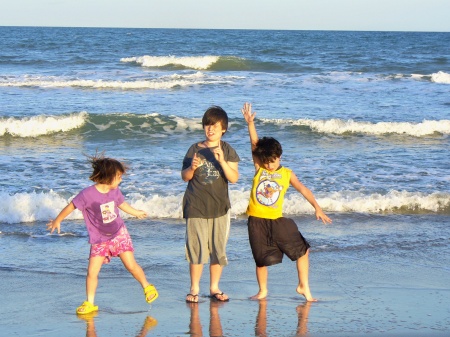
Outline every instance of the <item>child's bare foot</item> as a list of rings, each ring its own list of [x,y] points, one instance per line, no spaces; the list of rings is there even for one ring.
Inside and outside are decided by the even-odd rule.
[[[306,301],[311,302],[317,302],[318,300],[312,297],[312,295],[309,289],[309,287],[306,288],[302,287],[299,285],[296,290],[298,294],[302,295],[305,297]]]
[[[266,291],[260,291],[255,295],[249,298],[252,300],[261,300],[266,298],[268,293],[267,289]]]

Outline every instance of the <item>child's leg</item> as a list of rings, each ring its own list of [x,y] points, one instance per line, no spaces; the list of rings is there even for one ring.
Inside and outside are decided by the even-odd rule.
[[[200,289],[200,281],[203,269],[203,264],[207,262],[208,258],[208,223],[209,219],[193,218],[186,218],[186,242],[185,246],[186,258],[189,263],[190,281],[190,290],[186,297],[186,301],[190,303],[194,303],[198,302],[198,296]]]
[[[145,288],[150,285],[147,280],[144,272],[140,265],[136,262],[134,257],[134,253],[130,251],[127,251],[120,254],[119,256],[121,259],[124,266],[141,285],[145,292]],[[157,293],[149,294],[145,293],[146,297],[147,302],[151,301],[154,297],[159,295]]]
[[[98,284],[98,275],[100,271],[104,261],[105,257],[101,256],[93,256],[89,258],[89,262],[88,267],[86,279],[86,300],[94,305],[96,291]]]
[[[141,285],[143,289],[144,288],[149,285],[149,283],[146,278],[144,271],[136,261],[134,257],[134,253],[130,251],[122,252],[119,256],[124,266]]]
[[[255,295],[250,298],[253,300],[259,300],[263,299],[267,297],[268,291],[267,285],[268,277],[268,270],[266,266],[260,267],[256,266],[256,274],[259,287],[259,292]]]
[[[299,283],[297,288],[296,290],[299,294],[304,296],[307,301],[317,301],[317,299],[313,298],[310,291],[309,284],[309,248],[306,252],[306,254],[301,257],[297,260],[297,267]]]
[[[185,299],[189,302],[196,302],[198,301],[198,297],[192,295],[198,295],[198,294],[200,290],[200,281],[203,269],[203,264],[194,264],[190,263],[189,265],[190,269],[190,279],[191,281],[190,292]]]
[[[218,301],[228,301],[229,297],[220,290],[219,285],[223,269],[228,263],[226,252],[226,248],[230,229],[230,210],[224,215],[214,219],[208,225],[208,233],[210,245],[210,295],[213,295]]]
[[[223,268],[224,267],[219,264],[210,264],[210,293],[211,295],[215,295],[218,300],[222,301],[226,301],[229,297],[220,290],[219,285],[220,280],[223,269]]]

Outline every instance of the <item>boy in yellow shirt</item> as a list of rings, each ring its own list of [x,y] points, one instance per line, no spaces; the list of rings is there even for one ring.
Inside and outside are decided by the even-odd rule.
[[[282,216],[282,210],[284,196],[290,184],[306,198],[309,203],[314,207],[316,218],[324,223],[331,223],[331,219],[324,213],[316,201],[312,192],[300,182],[296,175],[289,169],[280,165],[280,160],[282,153],[282,147],[276,139],[269,137],[258,138],[254,122],[256,113],[252,113],[251,104],[245,103],[241,111],[247,123],[251,144],[252,153],[255,170],[249,204],[247,209],[249,238],[253,256],[256,264],[256,274],[259,287],[259,292],[250,299],[258,300],[266,298],[268,293],[267,281],[268,277],[267,267],[281,262],[285,253],[292,261],[296,261],[299,282],[296,291],[308,301],[317,301],[311,294],[309,284],[309,244],[298,230],[297,226],[293,220]]]

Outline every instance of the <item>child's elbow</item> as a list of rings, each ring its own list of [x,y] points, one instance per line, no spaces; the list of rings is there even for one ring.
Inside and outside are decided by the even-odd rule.
[[[229,178],[229,182],[233,184],[237,182],[239,179],[239,174],[236,174],[236,176],[231,178],[230,180]]]

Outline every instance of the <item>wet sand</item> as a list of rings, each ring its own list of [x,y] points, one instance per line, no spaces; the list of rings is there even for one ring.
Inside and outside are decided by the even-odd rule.
[[[100,307],[96,315],[76,316],[75,309],[84,299],[84,276],[77,275],[12,270],[5,268],[0,270],[1,305],[0,310],[2,336],[105,336],[113,337],[132,336],[360,336],[448,336],[450,332],[450,293],[447,271],[440,268],[425,267],[418,265],[407,265],[398,261],[386,259],[382,261],[375,256],[359,259],[353,256],[339,256],[335,254],[315,254],[312,250],[310,281],[313,295],[320,300],[316,303],[307,303],[295,293],[296,283],[295,264],[287,260],[269,269],[269,297],[263,301],[250,301],[248,297],[258,292],[252,261],[245,263],[231,263],[224,271],[221,287],[232,299],[226,303],[214,302],[207,295],[209,273],[206,267],[202,280],[202,295],[198,304],[187,304],[184,299],[188,289],[187,264],[180,264],[178,272],[159,270],[146,270],[149,280],[157,286],[161,296],[151,305],[145,303],[140,286],[121,267],[118,259],[113,260],[114,268],[106,267],[101,271],[96,303]]]

